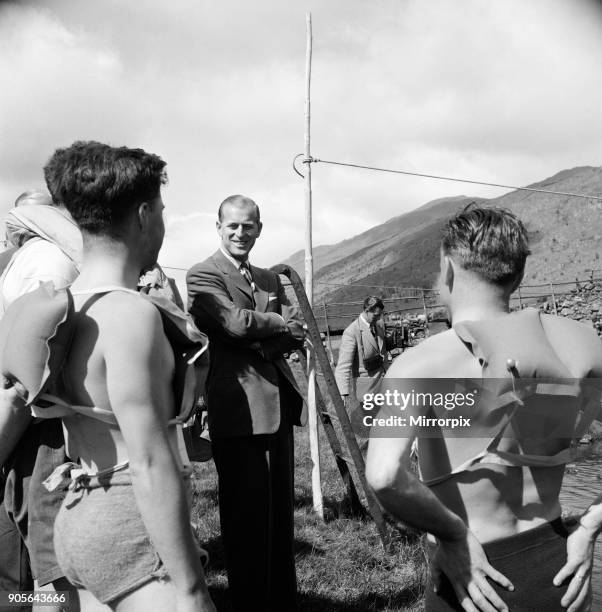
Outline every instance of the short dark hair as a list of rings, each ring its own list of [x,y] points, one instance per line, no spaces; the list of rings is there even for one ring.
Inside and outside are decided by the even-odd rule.
[[[255,213],[257,223],[260,223],[260,211],[258,205],[251,199],[242,195],[238,194],[227,197],[220,205],[218,211],[218,219],[221,223],[223,219],[223,210],[225,206],[230,205],[241,207],[246,206],[253,208]]]
[[[94,141],[77,141],[69,147],[57,149],[43,169],[47,186],[55,203],[61,203],[66,207],[81,230],[93,234],[103,234],[116,235],[124,220],[142,203],[150,201],[159,196],[161,185],[166,183],[165,163],[159,156],[141,150],[124,147],[114,147]]]
[[[377,296],[369,296],[364,299],[363,305],[363,310],[368,312],[372,312],[378,308],[384,311],[384,304],[381,298]]]
[[[499,208],[486,208],[469,205],[444,225],[442,239],[442,249],[444,254],[458,259],[463,269],[477,273],[483,280],[502,286],[519,282],[524,271],[526,259],[530,253],[528,233],[523,223],[510,211]]]

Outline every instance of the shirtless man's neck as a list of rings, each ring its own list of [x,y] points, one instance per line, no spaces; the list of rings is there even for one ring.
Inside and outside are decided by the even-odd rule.
[[[509,300],[514,287],[508,286],[499,286],[483,281],[475,274],[462,268],[449,257],[445,257],[442,266],[442,270],[439,281],[439,287],[442,301],[448,306],[452,323],[468,320],[483,320],[497,317],[509,313]]]
[[[471,301],[467,301],[450,305],[450,311],[452,319],[452,324],[462,321],[473,320],[471,321],[492,319],[505,314],[509,313],[509,303],[508,299],[501,296],[491,296],[483,295],[478,298]]]
[[[148,262],[144,260],[144,255],[122,241],[88,236],[84,236],[84,253],[80,276],[73,284],[73,288],[77,290],[87,289],[103,285],[121,286],[132,289],[136,289],[142,268],[148,267]]]

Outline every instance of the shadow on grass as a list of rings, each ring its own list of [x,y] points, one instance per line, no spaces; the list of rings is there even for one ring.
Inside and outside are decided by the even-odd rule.
[[[362,507],[359,512],[354,512],[350,502],[347,497],[340,499],[334,499],[330,497],[323,497],[324,519],[326,523],[339,519],[344,518],[362,520],[369,518],[367,511]],[[306,492],[301,493],[296,492],[294,505],[296,509],[313,509],[313,499],[311,494]]]
[[[209,566],[208,568],[211,573],[218,573],[225,572],[226,568],[225,559],[225,553],[222,538],[217,536],[202,543],[202,547],[209,553]],[[324,550],[315,546],[308,542],[303,540],[295,539],[294,544],[294,549],[296,558],[312,555],[324,555]]]
[[[356,599],[344,602],[339,601],[326,597],[310,594],[301,594],[299,598],[299,612],[376,612],[382,610],[398,610],[417,609],[422,595],[412,590],[403,590],[393,597],[387,598],[375,593],[366,593]]]
[[[211,572],[224,572],[226,568],[225,561],[225,553],[221,537],[217,536],[202,543],[202,547],[209,553],[209,565],[208,570]]]
[[[377,612],[381,610],[420,610],[421,595],[415,591],[403,590],[393,597],[386,598],[374,593],[367,593],[353,600],[344,602],[335,600],[328,597],[311,594],[298,594],[298,612]],[[210,593],[218,612],[232,612],[229,594],[226,588],[222,586],[210,587]],[[250,604],[249,611],[254,610]],[[283,610],[277,612],[289,612]]]

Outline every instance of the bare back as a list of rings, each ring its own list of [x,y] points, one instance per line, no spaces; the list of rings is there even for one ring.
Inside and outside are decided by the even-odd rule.
[[[79,458],[85,469],[95,471],[108,468],[129,459],[127,450],[121,430],[120,409],[111,399],[117,397],[128,397],[127,402],[136,404],[135,411],[151,410],[150,399],[158,405],[158,417],[167,428],[167,421],[175,415],[171,385],[174,369],[173,352],[163,332],[160,316],[154,306],[139,296],[122,292],[113,292],[105,294],[73,296],[78,320],[74,340],[64,369],[63,378],[67,401],[73,404],[96,407],[114,412],[120,426],[115,426],[87,416],[78,414],[64,418],[68,453],[71,458]],[[139,348],[151,349],[154,359],[148,363],[136,362],[135,354]],[[170,427],[169,438],[174,456],[178,457],[175,431]],[[141,320],[147,321],[146,329],[141,329]],[[140,347],[141,342],[148,346]]]
[[[464,519],[480,541],[485,542],[515,534],[530,529],[560,516],[561,510],[558,498],[564,472],[564,466],[544,467],[525,467],[501,465],[481,462],[430,486],[434,494],[449,508]],[[408,352],[406,360],[397,360],[389,370],[388,377],[480,378],[482,369],[478,361],[452,329],[430,339]],[[552,347],[574,377],[578,372],[572,365],[580,350],[581,337],[578,331],[587,331],[585,327],[575,322],[547,316],[542,318],[542,323]],[[558,439],[540,441],[539,454],[553,454],[557,451]],[[420,447],[421,461],[428,461],[429,450],[436,448],[437,441],[428,441]],[[558,333],[568,326],[572,329],[572,334]]]

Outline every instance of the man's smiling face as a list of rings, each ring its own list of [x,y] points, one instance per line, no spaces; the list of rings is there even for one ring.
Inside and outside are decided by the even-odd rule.
[[[257,220],[257,214],[255,208],[249,205],[227,204],[222,211],[222,219],[216,223],[217,230],[221,240],[222,248],[232,257],[238,261],[245,261],[254,245],[261,232],[262,226],[261,222]]]

